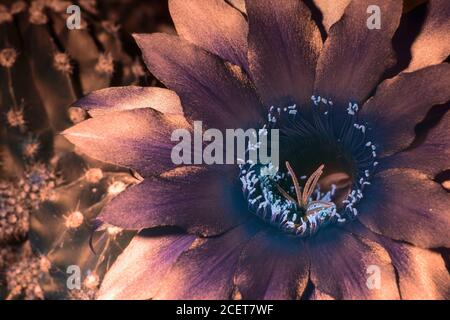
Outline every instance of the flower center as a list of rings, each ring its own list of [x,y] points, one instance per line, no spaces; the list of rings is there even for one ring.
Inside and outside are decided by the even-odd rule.
[[[270,163],[262,164],[249,161],[239,167],[243,193],[247,201],[250,211],[271,225],[277,227],[284,232],[295,236],[306,237],[314,235],[317,231],[330,224],[342,224],[354,218],[358,213],[356,205],[363,196],[363,189],[367,186],[376,166],[376,146],[367,139],[365,125],[357,122],[358,104],[349,103],[348,108],[335,108],[329,99],[312,96],[313,105],[311,109],[302,113],[298,111],[296,105],[281,108],[271,107],[268,116],[268,122],[263,128],[280,129],[280,158],[284,165],[279,168]]]

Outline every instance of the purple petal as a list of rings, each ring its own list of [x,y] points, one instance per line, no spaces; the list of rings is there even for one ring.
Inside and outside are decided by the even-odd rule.
[[[442,63],[450,54],[450,18],[450,6],[447,0],[429,0],[428,13],[421,32],[414,42],[411,49],[412,59],[408,68],[407,71],[410,72],[432,65]]]
[[[378,82],[384,71],[394,63],[391,41],[393,35],[399,24],[402,11],[402,2],[395,0],[362,0],[360,1],[352,1],[345,10],[343,17],[331,28],[318,62],[315,87],[316,94],[330,99],[346,108],[349,102],[364,102]],[[367,22],[369,15],[366,11],[370,5],[377,5],[381,10],[381,29],[368,29]]]
[[[302,105],[310,101],[314,81],[315,67],[322,44],[321,36],[319,30],[311,18],[310,10],[301,1],[293,0],[286,0],[275,2],[267,0],[252,0],[246,2],[249,25],[249,35],[248,40],[249,50],[248,54],[251,74],[260,95],[267,106],[274,106],[284,107],[289,103],[295,103]]]
[[[249,216],[240,191],[235,185],[235,172],[226,166],[215,169],[210,166],[204,168],[194,167],[175,168],[176,175],[145,179],[142,183],[128,189],[109,203],[98,217],[101,221],[127,229],[138,229],[162,226],[177,226],[185,229],[191,233],[198,233],[204,235],[213,235],[224,232],[240,223]]]
[[[182,252],[188,249],[195,239],[195,236],[182,234],[178,235],[158,235],[152,230],[144,230],[134,237],[134,238],[108,271],[103,281],[100,289],[98,298],[101,300],[144,300],[151,299],[157,292],[162,281],[168,273],[170,269]]]
[[[180,256],[168,275],[162,280],[159,292],[154,299],[179,299],[200,300],[223,299],[230,299],[233,291],[233,277],[242,249],[245,244],[259,229],[243,225],[232,230],[218,237],[200,240]]]
[[[242,298],[248,300],[262,299],[277,300],[295,299],[301,296],[307,285],[309,273],[309,258],[307,252],[300,239],[294,239],[281,235],[273,230],[262,231],[250,240],[245,247],[242,253],[235,276],[235,285]]]
[[[439,253],[406,244],[398,243],[388,240],[384,240],[384,246],[389,253],[396,269],[399,275],[399,281],[400,291],[402,295],[402,299],[411,300],[447,300],[450,296],[450,277],[442,257]]]
[[[189,128],[184,118],[176,115],[164,115],[152,109],[136,109],[127,111],[109,113],[104,116],[89,119],[63,132],[65,137],[84,153],[98,160],[132,168],[138,171],[143,176],[159,173],[174,167],[171,157],[171,152],[175,143],[171,141],[171,134],[175,129],[184,128]]]
[[[428,174],[433,177],[450,167],[450,135],[448,134],[450,126],[450,112],[447,112],[441,120],[435,127],[431,129],[424,142],[416,148],[409,151],[398,153],[383,161],[383,167],[392,168],[409,168],[416,169]]]
[[[180,97],[186,115],[190,120],[204,120],[209,127],[218,128],[228,128],[245,127],[256,122],[261,119],[261,113],[262,109],[255,93],[245,79],[243,74],[227,65],[217,57],[177,37],[164,34],[134,34],[135,39],[142,51],[145,62],[150,71],[169,88],[175,91]]]
[[[396,242],[382,236],[373,233],[359,223],[353,223],[350,228],[351,232],[370,240],[375,241],[384,247],[389,254],[398,275],[399,288],[401,293],[402,299],[411,300],[435,300],[448,299],[450,291],[450,276],[447,270],[442,256],[438,253],[425,249],[420,248],[404,243]]]
[[[130,86],[126,87],[120,87],[108,88],[96,91],[82,98],[72,105],[83,108],[93,117],[101,116],[113,112],[143,108],[151,108],[166,114],[175,114],[182,115],[183,113],[180,100],[176,93],[166,89],[154,87],[145,87]]]
[[[237,10],[232,7],[223,0],[193,0],[189,1],[181,0],[170,0],[169,5],[171,16],[174,22],[178,34],[185,39],[228,61],[241,66],[245,69],[248,69],[247,56],[247,41],[248,25],[243,15]]]
[[[319,8],[323,16],[323,24],[327,32],[328,32],[332,25],[341,19],[342,15],[343,15],[346,8],[352,0],[336,0],[332,1],[326,0],[314,0],[315,5]]]
[[[446,247],[450,246],[450,240],[448,236],[450,228],[450,198],[447,193],[442,187],[420,171],[409,169],[390,169],[376,174],[359,207],[360,214],[359,219],[366,227],[375,232],[396,240],[405,241],[424,248]]]
[[[412,73],[403,73],[391,79],[386,80],[378,87],[377,92],[363,107],[361,114],[362,118],[370,124],[373,128],[374,142],[381,146],[379,152],[379,156],[385,156],[408,147],[415,137],[414,127],[421,121],[432,106],[442,104],[450,100],[450,64],[445,63],[439,65],[428,67]]]
[[[329,228],[310,241],[311,267],[311,279],[316,288],[325,295],[340,299],[399,299],[399,294],[396,282],[395,272],[388,254],[381,246],[374,242],[366,239],[361,239],[356,237],[342,229],[334,228]],[[381,272],[382,280],[380,288],[368,288],[367,281],[370,275],[370,266],[377,266]]]

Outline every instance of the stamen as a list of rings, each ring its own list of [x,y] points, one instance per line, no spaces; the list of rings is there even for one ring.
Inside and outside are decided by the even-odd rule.
[[[308,179],[305,185],[303,193],[302,194],[301,188],[296,175],[292,167],[288,161],[286,161],[286,166],[292,179],[296,194],[297,198],[297,201],[291,197],[288,193],[277,184],[276,185],[277,188],[284,197],[291,202],[298,203],[300,207],[305,208],[308,203],[309,199],[316,188],[316,186],[323,172],[324,165],[322,164]]]
[[[297,198],[298,204],[302,207],[303,207],[305,203],[301,201],[302,199],[302,194],[300,186],[296,175],[294,171],[288,161],[286,161],[286,166],[291,176],[295,190]]]
[[[302,203],[307,204],[309,198],[315,189],[316,186],[319,179],[323,172],[324,165],[323,164],[310,176],[305,185],[303,194]]]

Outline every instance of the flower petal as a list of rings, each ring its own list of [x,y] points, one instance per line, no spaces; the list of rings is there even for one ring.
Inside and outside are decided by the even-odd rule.
[[[450,243],[449,233],[450,229],[450,198],[445,190],[437,183],[420,171],[409,169],[388,169],[377,174],[371,182],[367,192],[371,196],[363,198],[359,207],[360,214],[359,219],[366,227],[375,232],[396,240],[405,241],[424,248],[449,247]]]
[[[260,95],[267,106],[273,105],[282,107],[289,103],[305,104],[310,101],[314,79],[315,67],[322,44],[320,32],[311,17],[310,11],[301,1],[293,0],[286,0],[275,2],[268,0],[248,0],[246,4],[249,23],[249,35],[248,39],[250,72]]]
[[[316,288],[314,288],[312,292],[310,297],[308,297],[308,300],[336,300],[335,298],[323,292]]]
[[[343,17],[331,28],[318,62],[315,87],[315,93],[323,97],[329,98],[345,107],[351,102],[362,103],[369,95],[386,69],[394,64],[393,53],[391,41],[393,35],[399,24],[402,10],[402,2],[395,0],[362,0],[360,1],[352,1],[345,10]],[[370,30],[367,25],[370,15],[366,12],[371,5],[377,5],[380,9],[382,28]]]
[[[450,276],[447,270],[442,256],[438,253],[425,249],[420,248],[404,243],[396,242],[382,236],[373,233],[359,223],[353,223],[350,228],[351,232],[365,238],[376,242],[383,246],[389,254],[393,264],[398,274],[399,287],[402,299],[411,300],[430,300],[447,299],[450,292]]]
[[[346,8],[352,0],[336,0],[332,1],[326,0],[314,0],[315,5],[319,8],[323,16],[323,24],[327,32],[328,32],[332,25],[341,19],[342,15],[343,15]]]
[[[407,0],[402,3],[404,3],[403,12],[399,26],[392,40],[392,44],[396,55],[396,65],[390,68],[383,74],[382,79],[386,79],[394,77],[407,68],[411,60],[411,48],[412,44],[420,32],[427,13],[427,4],[422,2],[426,2],[429,0],[422,0],[418,1],[414,0],[412,2]]]
[[[397,243],[393,241],[385,240],[383,245],[389,253],[396,269],[399,275],[399,281],[400,291],[402,295],[402,299],[413,300],[444,300],[449,299],[450,285],[450,277],[445,265],[444,261],[439,253],[406,244]]]
[[[240,11],[244,14],[246,14],[246,11],[245,0],[227,0],[227,2],[231,4],[234,7]]]
[[[382,147],[378,152],[380,156],[385,156],[408,147],[415,137],[414,126],[422,120],[433,105],[440,105],[450,100],[450,64],[445,63],[425,68],[412,73],[403,73],[391,79],[384,81],[378,88],[376,94],[363,107],[361,115],[365,121],[369,122],[369,126],[373,128],[374,141]]]
[[[399,153],[383,161],[382,165],[386,168],[409,168],[416,169],[428,174],[433,177],[442,171],[450,168],[450,135],[448,134],[450,126],[450,112],[447,112],[441,120],[435,127],[431,129],[424,142],[416,148],[409,151]]]
[[[323,294],[339,299],[399,299],[399,294],[396,282],[395,272],[388,254],[381,246],[374,242],[366,239],[360,239],[342,229],[334,228],[329,228],[310,241],[311,263],[311,279],[316,288]],[[378,288],[369,286],[370,266],[376,266],[381,273],[381,284]]]
[[[249,224],[238,227],[218,237],[205,239],[194,244],[192,248],[182,254],[172,268],[169,274],[165,276],[161,283],[159,293],[153,298],[166,300],[169,299],[209,300],[214,299],[231,299],[233,288],[233,277],[236,266],[243,247],[248,240],[260,229]]]
[[[134,237],[130,243],[108,271],[101,285],[99,293],[98,299],[103,300],[144,300],[151,299],[156,293],[159,288],[161,280],[167,275],[171,267],[182,252],[188,249],[195,239],[195,236],[182,234],[172,235],[165,235],[157,234],[156,230],[144,230]]]
[[[166,114],[175,114],[182,115],[183,111],[179,97],[172,91],[166,89],[155,87],[146,87],[128,86],[126,87],[116,87],[103,89],[93,92],[74,103],[73,106],[80,107],[89,112],[92,117],[101,116],[113,112],[136,109],[143,108],[151,108]]]
[[[227,166],[221,166],[215,169],[211,166],[205,167],[186,167],[174,169],[175,174],[165,174],[161,177],[145,179],[142,183],[128,189],[119,195],[107,205],[99,216],[101,221],[127,229],[139,229],[163,226],[177,226],[185,229],[190,233],[196,233],[206,236],[219,234],[239,224],[249,216],[244,201],[239,201],[242,197],[240,190],[235,185],[235,179],[236,173]]]
[[[428,13],[421,32],[414,42],[411,49],[412,59],[407,69],[408,73],[425,67],[443,62],[450,54],[450,18],[450,7],[447,0],[430,0],[429,2]]]
[[[178,34],[185,39],[228,61],[241,66],[245,69],[248,69],[247,56],[247,41],[248,25],[243,15],[237,10],[232,7],[223,0],[193,0],[189,1],[181,0],[169,0],[169,6],[170,12]]]
[[[307,252],[300,239],[293,239],[279,234],[275,234],[275,230],[266,230],[259,233],[249,241],[243,250],[240,258],[234,281],[237,289],[243,299],[250,300],[260,299],[279,300],[295,299],[301,296],[307,285],[309,273],[309,260]]]
[[[214,128],[230,128],[243,127],[261,119],[262,111],[256,94],[245,81],[243,74],[237,75],[234,69],[229,67],[217,57],[175,36],[164,34],[134,34],[135,39],[142,51],[145,62],[151,72],[170,89],[174,90],[180,97],[186,115],[189,119],[205,121],[208,126]]]
[[[136,109],[127,111],[110,113],[104,116],[89,119],[63,132],[65,137],[84,153],[98,160],[132,168],[144,176],[155,174],[174,167],[171,157],[171,151],[176,142],[171,142],[171,135],[174,130],[189,127],[184,118],[177,115],[164,115],[152,109]]]

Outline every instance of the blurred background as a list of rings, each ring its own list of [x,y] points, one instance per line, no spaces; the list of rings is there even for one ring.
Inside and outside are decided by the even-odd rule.
[[[112,226],[95,227],[95,217],[110,199],[141,179],[127,169],[104,164],[80,154],[58,133],[88,117],[82,110],[70,106],[79,98],[93,91],[112,86],[138,85],[143,86],[158,86],[162,85],[145,69],[131,33],[175,32],[168,10],[167,0],[83,0],[75,1],[53,0],[19,1],[0,0],[0,299],[94,299],[104,273],[134,235]],[[404,19],[415,17],[405,30],[400,28],[397,39],[417,28],[414,23],[425,9],[424,0],[404,1]],[[72,3],[81,7],[81,30],[69,30],[66,26],[66,10]],[[229,0],[238,8],[242,8],[242,0]]]
[[[0,7],[0,299],[92,299],[105,271],[127,244],[132,235],[112,226],[95,232],[93,220],[106,202],[138,180],[128,170],[107,165],[80,155],[59,133],[72,125],[85,119],[87,115],[79,109],[69,107],[72,103],[89,92],[107,87],[133,85],[154,86],[159,84],[146,70],[139,56],[139,51],[130,33],[174,32],[168,11],[167,1],[118,0],[42,1],[1,1]],[[66,26],[66,8],[74,3],[81,7],[81,30],[69,30]],[[67,268],[71,265],[79,266],[73,276],[80,276],[80,283],[74,282],[73,291],[67,288]]]

